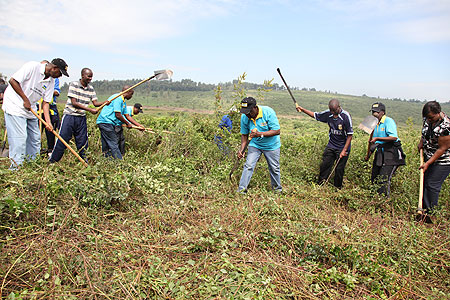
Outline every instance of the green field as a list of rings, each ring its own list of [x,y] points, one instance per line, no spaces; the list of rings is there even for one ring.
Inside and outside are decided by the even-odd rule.
[[[157,92],[156,96],[138,94],[132,100],[149,107],[135,119],[156,131],[169,130],[177,133],[156,135],[130,130],[126,130],[127,152],[123,161],[112,161],[101,157],[99,131],[95,125],[95,116],[89,115],[89,167],[85,168],[67,151],[61,162],[49,165],[45,158],[27,163],[17,172],[8,171],[8,160],[0,160],[0,281],[1,297],[11,299],[444,299],[450,298],[450,234],[450,184],[447,178],[440,196],[440,206],[432,225],[424,225],[414,222],[419,185],[417,144],[420,133],[420,114],[423,103],[384,101],[390,114],[399,124],[399,133],[407,158],[407,165],[399,169],[392,182],[391,198],[378,197],[370,183],[371,162],[364,161],[368,135],[356,128],[342,191],[315,184],[322,152],[328,138],[327,126],[295,112],[287,91],[274,91],[267,94],[263,103],[274,108],[280,116],[282,131],[281,170],[284,195],[273,194],[264,158],[260,161],[250,184],[247,196],[235,193],[241,169],[236,171],[232,182],[227,178],[235,158],[219,151],[213,140],[215,134],[221,134],[233,153],[241,140],[237,121],[230,135],[216,128],[222,113],[199,113],[156,110],[156,106],[215,111],[214,92]],[[330,98],[336,96],[354,117],[354,128],[367,113],[374,98],[297,91],[295,95],[301,104],[312,110],[324,110]],[[223,93],[224,107],[232,104],[232,94]],[[102,101],[108,95],[99,95]]]

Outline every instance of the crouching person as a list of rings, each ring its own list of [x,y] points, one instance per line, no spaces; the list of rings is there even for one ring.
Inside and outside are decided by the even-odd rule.
[[[123,157],[120,148],[120,142],[123,131],[122,124],[125,124],[128,128],[133,127],[124,117],[127,113],[128,115],[126,101],[132,98],[134,91],[130,90],[115,99],[118,94],[114,94],[106,100],[114,99],[111,103],[103,108],[97,119],[96,123],[100,130],[101,136],[102,153],[107,157],[111,157],[118,159],[122,159]],[[130,88],[130,86],[123,86],[122,92]]]

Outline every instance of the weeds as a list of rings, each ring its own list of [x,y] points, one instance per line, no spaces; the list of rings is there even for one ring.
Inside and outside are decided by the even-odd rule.
[[[411,124],[399,130],[409,164],[399,169],[393,180],[391,198],[375,196],[370,183],[370,163],[362,161],[368,136],[357,130],[354,137],[343,189],[338,191],[329,186],[315,185],[322,151],[327,141],[326,132],[304,130],[304,134],[296,134],[298,129],[317,126],[302,119],[281,119],[282,128],[293,128],[282,132],[281,171],[285,194],[279,196],[271,191],[268,173],[265,164],[259,164],[249,187],[249,195],[235,194],[236,186],[230,184],[227,177],[234,158],[223,154],[212,141],[217,132],[218,116],[174,114],[169,116],[142,117],[139,121],[157,132],[164,130],[176,131],[176,135],[152,135],[136,131],[126,131],[127,151],[124,161],[112,161],[101,157],[98,128],[90,127],[89,168],[83,168],[67,153],[60,163],[49,165],[43,158],[27,163],[17,172],[6,171],[7,163],[2,161],[0,200],[0,266],[1,296],[8,299],[34,299],[41,298],[64,299],[296,299],[444,299],[450,297],[449,211],[450,187],[446,181],[441,192],[439,213],[433,226],[418,225],[411,218],[415,210],[418,187],[418,160],[414,150],[416,130]],[[232,150],[240,142],[238,129],[234,130],[223,140]]]

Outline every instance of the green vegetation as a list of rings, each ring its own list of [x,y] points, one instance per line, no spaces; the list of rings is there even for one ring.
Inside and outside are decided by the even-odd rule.
[[[127,152],[123,161],[113,161],[101,157],[99,131],[95,126],[95,116],[89,115],[89,167],[85,168],[68,152],[60,163],[49,165],[45,158],[26,163],[17,173],[7,170],[8,160],[0,159],[0,280],[1,296],[8,299],[50,298],[55,299],[392,299],[444,299],[450,297],[450,235],[450,183],[445,181],[441,194],[439,211],[434,225],[421,225],[413,222],[418,192],[418,158],[416,148],[420,127],[420,103],[388,102],[389,115],[402,120],[399,132],[407,157],[407,166],[400,168],[393,179],[391,199],[376,196],[369,182],[371,163],[363,162],[368,135],[356,129],[342,191],[315,184],[322,151],[328,139],[326,125],[292,112],[293,105],[286,92],[267,93],[263,102],[279,111],[282,133],[281,171],[285,194],[272,193],[264,160],[260,161],[249,187],[249,195],[236,195],[237,182],[240,172],[236,172],[233,183],[228,181],[228,174],[234,162],[234,157],[223,154],[213,142],[215,134],[220,134],[233,153],[240,142],[238,122],[230,135],[217,129],[221,114],[196,114],[184,112],[146,110],[137,120],[156,131],[169,130],[177,133],[154,135],[133,130],[126,130]],[[226,108],[234,102],[230,91],[197,93],[199,99],[190,94],[170,92],[165,104],[158,91],[156,97],[140,95],[137,90],[135,101],[146,104],[214,110],[216,102]],[[345,108],[358,118],[365,116],[373,99],[338,95]],[[331,94],[297,91],[298,100],[313,110],[325,109]],[[246,92],[238,87],[233,95]],[[188,101],[192,107],[180,105]],[[257,95],[256,90],[246,94]]]

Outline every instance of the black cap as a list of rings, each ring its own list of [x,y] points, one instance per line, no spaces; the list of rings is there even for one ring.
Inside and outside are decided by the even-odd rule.
[[[143,105],[139,103],[135,103],[134,106],[137,110],[138,108],[138,112],[140,113],[143,113],[142,106]]]
[[[62,74],[68,77],[69,77],[69,75],[67,71],[68,67],[67,63],[62,59],[60,58],[56,58],[52,60],[51,63],[59,68]]]
[[[245,97],[241,102],[241,106],[240,113],[245,114],[249,114],[252,109],[252,108],[256,106],[256,100],[252,97]]]
[[[379,102],[376,102],[372,104],[371,111],[374,112],[386,111],[385,105],[383,103]]]

